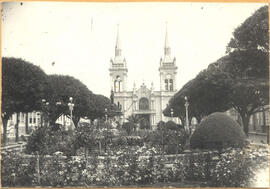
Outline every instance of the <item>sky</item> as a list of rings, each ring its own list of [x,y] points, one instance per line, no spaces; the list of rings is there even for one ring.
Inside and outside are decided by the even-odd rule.
[[[153,81],[155,90],[160,90],[159,77],[158,71],[160,58],[164,56],[164,48],[166,25],[167,21],[169,43],[171,48],[172,57],[176,57],[176,63],[178,70],[176,82],[178,91],[187,82],[213,62],[225,55],[226,47],[232,36],[233,31],[247,18],[258,9],[266,4],[260,3],[205,3],[161,2],[141,3],[137,2],[115,3],[71,2],[7,2],[2,4],[2,56],[20,58],[39,66],[48,74],[55,74],[70,75],[80,80],[94,93],[109,96],[111,88],[109,72],[110,58],[114,58],[114,50],[116,42],[117,25],[119,25],[120,38],[122,49],[122,55],[126,58],[128,70],[128,89],[131,90],[135,81],[137,88],[144,82],[150,88]]]

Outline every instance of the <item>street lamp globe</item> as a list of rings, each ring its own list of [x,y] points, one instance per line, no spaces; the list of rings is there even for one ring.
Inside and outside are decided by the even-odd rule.
[[[59,105],[63,104],[59,101],[55,103],[57,104],[55,105]]]
[[[173,117],[174,111],[173,113],[173,108],[171,108],[171,117]]]
[[[73,101],[73,97],[71,97],[68,99],[72,102]]]

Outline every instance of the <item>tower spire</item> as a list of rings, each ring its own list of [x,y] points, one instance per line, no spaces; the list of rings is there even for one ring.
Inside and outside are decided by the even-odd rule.
[[[121,56],[121,45],[120,41],[119,28],[119,24],[117,24],[117,35],[116,39],[115,52],[115,56]]]
[[[165,44],[164,48],[169,48],[168,38],[167,25],[167,21],[166,24],[166,29],[165,40]]]
[[[166,29],[165,38],[164,53],[164,61],[166,62],[170,62],[171,60],[171,48],[169,47],[168,36],[167,25],[167,21],[166,24]]]

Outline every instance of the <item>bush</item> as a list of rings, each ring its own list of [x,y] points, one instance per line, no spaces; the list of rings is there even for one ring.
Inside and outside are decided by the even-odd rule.
[[[127,133],[128,135],[132,135],[131,134],[134,129],[135,126],[136,128],[136,125],[134,123],[130,122],[125,122],[122,127]]]
[[[268,153],[267,149],[263,150],[259,149],[243,148],[245,149],[231,149],[221,154],[219,159],[211,171],[211,178],[208,183],[213,187],[255,187],[251,185],[253,185],[255,181],[255,175],[258,170],[263,168],[268,167]]]
[[[56,152],[59,151],[63,152],[65,155],[73,155],[74,153],[72,148],[73,146],[74,141],[74,137],[72,131],[63,131],[59,130],[55,131],[52,127],[39,127],[30,135],[28,140],[26,146],[25,152],[29,154],[38,152],[39,154],[50,155],[51,155]]]
[[[178,128],[178,127],[176,123],[172,121],[168,121],[168,123],[167,121],[165,125],[166,129],[173,130],[177,130],[181,128]]]
[[[242,129],[237,122],[224,113],[214,113],[210,115],[205,119],[204,119],[196,129],[191,138],[190,144],[191,148],[208,149],[215,149],[220,150],[224,148],[233,147],[243,147],[245,144],[245,135]]]
[[[6,152],[1,154],[1,183],[3,187],[20,186],[30,186],[35,183],[35,165],[36,163],[35,158],[31,157],[25,158],[21,153],[7,152]]]
[[[168,129],[164,130],[158,130],[150,132],[146,138],[143,140],[151,146],[159,147],[159,149],[162,149],[164,146],[164,152],[167,154],[172,154],[179,153],[183,151],[184,145],[186,142],[187,137],[186,133],[182,130],[171,130]]]
[[[165,124],[167,124],[163,121],[159,121],[157,125],[157,130],[161,130],[165,128]]]

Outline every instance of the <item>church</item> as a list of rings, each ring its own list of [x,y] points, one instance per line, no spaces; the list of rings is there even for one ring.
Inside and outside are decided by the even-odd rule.
[[[150,125],[150,128],[154,129],[159,121],[165,121],[172,120],[179,124],[180,120],[178,118],[166,117],[162,113],[168,104],[171,97],[177,92],[176,85],[176,77],[177,73],[176,58],[171,58],[171,49],[168,42],[168,37],[167,26],[166,28],[164,50],[164,56],[160,60],[158,71],[159,71],[160,81],[160,90],[155,92],[153,84],[152,82],[150,89],[143,82],[138,89],[134,84],[132,92],[127,90],[128,65],[126,60],[123,56],[121,52],[122,51],[120,42],[119,29],[118,27],[117,33],[115,49],[115,58],[110,60],[110,68],[109,68],[111,87],[114,94],[114,101],[121,109],[123,116],[121,122],[125,122],[128,117],[132,115],[138,115],[138,117],[149,125]]]

